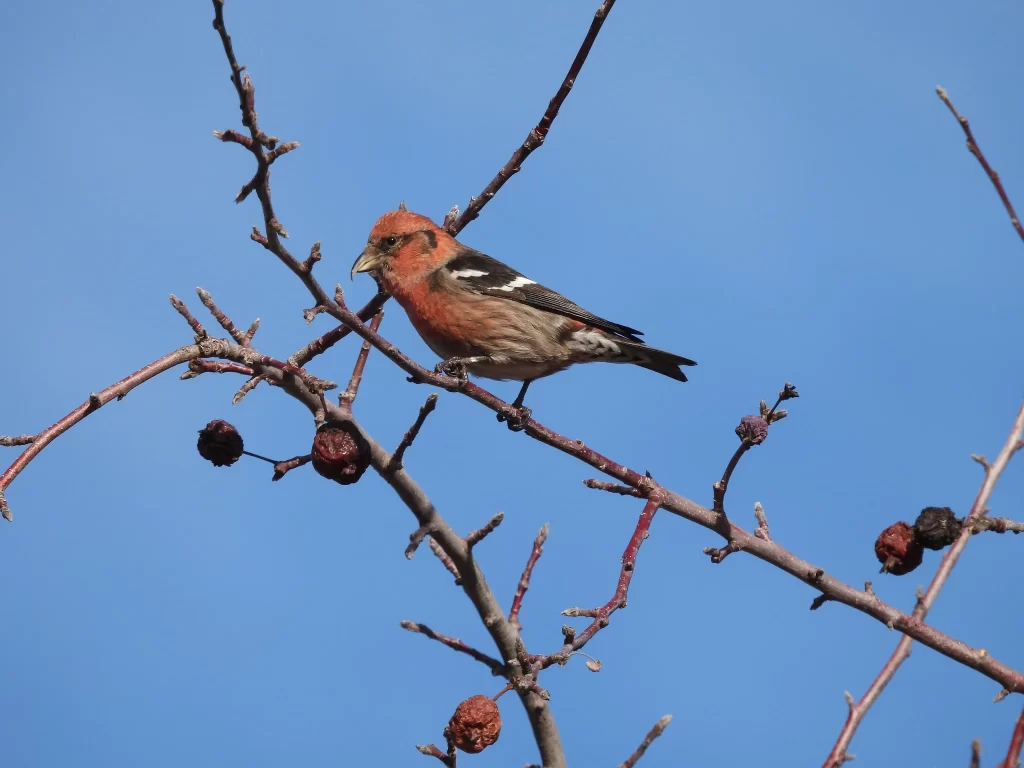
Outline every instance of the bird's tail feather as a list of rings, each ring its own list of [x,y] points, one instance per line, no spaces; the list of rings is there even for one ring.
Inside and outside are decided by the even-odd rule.
[[[696,366],[696,362],[690,359],[640,343],[616,339],[616,343],[624,350],[635,356],[635,364],[684,383],[688,380],[685,374],[678,366]]]

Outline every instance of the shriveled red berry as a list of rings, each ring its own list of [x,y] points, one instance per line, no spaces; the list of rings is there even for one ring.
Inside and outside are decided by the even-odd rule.
[[[739,425],[736,427],[735,432],[742,442],[747,442],[756,445],[763,443],[767,436],[768,432],[768,422],[760,416],[750,415],[742,417]]]
[[[491,698],[485,695],[475,695],[460,703],[449,722],[448,727],[452,738],[457,747],[464,752],[475,754],[497,741],[502,725],[499,708]]]
[[[318,430],[314,439],[311,451],[313,467],[320,475],[344,485],[355,483],[363,474],[370,462],[370,453],[369,446],[356,427],[349,422],[324,423]]]
[[[913,528],[905,522],[900,521],[891,525],[882,532],[875,543],[875,554],[882,565],[881,572],[887,572],[896,575],[904,575],[912,571],[921,564],[923,557],[923,550],[920,543],[916,540]]]
[[[243,453],[243,440],[235,427],[224,420],[212,420],[200,431],[197,446],[200,455],[211,462],[216,466],[229,466],[235,463]]]
[[[957,519],[954,512],[949,507],[927,507],[921,511],[914,525],[915,538],[923,547],[934,550],[940,550],[952,544],[960,535],[963,524],[961,520]]]

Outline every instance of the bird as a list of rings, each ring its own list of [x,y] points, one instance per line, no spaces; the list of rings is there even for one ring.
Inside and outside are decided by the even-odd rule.
[[[530,383],[582,362],[632,363],[684,383],[688,379],[680,367],[697,365],[693,360],[646,345],[639,330],[601,318],[500,261],[463,244],[429,218],[401,207],[382,215],[372,227],[365,247],[352,266],[351,277],[362,272],[373,272],[382,287],[404,309],[415,330],[431,350],[442,359],[434,371],[465,377],[466,373],[493,380],[516,380],[523,384],[512,406],[520,415],[518,428],[530,413],[523,403]]]

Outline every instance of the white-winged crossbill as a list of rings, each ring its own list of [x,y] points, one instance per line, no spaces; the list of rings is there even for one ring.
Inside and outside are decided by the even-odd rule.
[[[402,209],[385,213],[372,227],[366,246],[354,264],[351,272],[376,272],[385,290],[404,308],[412,324],[427,345],[445,361],[437,368],[448,373],[465,371],[482,378],[523,381],[523,386],[513,405],[521,409],[529,383],[580,362],[634,363],[684,383],[688,379],[679,366],[695,366],[695,361],[645,345],[637,330],[599,317],[491,257],[463,245],[427,217]]]

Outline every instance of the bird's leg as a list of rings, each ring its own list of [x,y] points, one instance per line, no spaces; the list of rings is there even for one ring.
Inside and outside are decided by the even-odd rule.
[[[523,405],[527,389],[533,380],[525,380],[518,395],[511,405],[512,408],[516,410],[516,414],[508,418],[501,414],[497,414],[497,421],[502,422],[507,421],[509,429],[513,431],[522,431],[531,417],[532,411]]]
[[[467,371],[467,366],[488,362],[489,358],[486,356],[478,356],[460,357],[456,356],[439,363],[435,367],[435,373],[451,376],[459,379],[463,384],[468,380]]]

